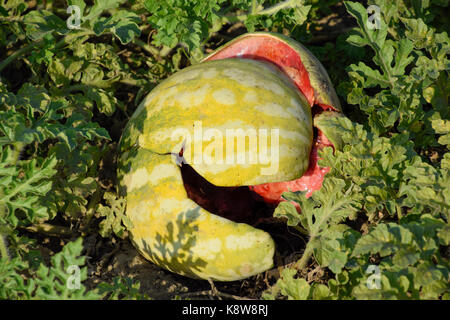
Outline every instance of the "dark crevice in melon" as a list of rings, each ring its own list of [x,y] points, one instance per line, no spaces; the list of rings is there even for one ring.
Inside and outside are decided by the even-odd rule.
[[[314,120],[314,118],[323,112],[323,111],[328,110],[325,106],[320,105],[316,104],[311,107],[311,112],[313,120]],[[314,124],[314,121],[313,122]]]
[[[214,214],[239,223],[246,223],[254,226],[265,222],[272,223],[275,219],[273,217],[273,212],[276,206],[283,200],[282,194],[287,191],[306,191],[306,197],[310,197],[314,191],[320,190],[322,186],[324,178],[330,169],[326,167],[320,167],[318,164],[319,159],[318,151],[323,148],[333,145],[317,127],[313,127],[314,134],[312,147],[309,158],[309,166],[305,173],[297,179],[290,181],[269,183],[251,186],[225,187],[216,186],[208,181],[195,171],[190,165],[183,162],[180,167],[185,189],[189,198],[206,210]],[[312,108],[313,118],[324,111],[321,106],[315,105]],[[179,156],[183,157],[183,150],[180,150]],[[295,204],[299,212],[301,211],[299,206]]]
[[[288,260],[296,257],[296,253],[300,249],[304,248],[305,242],[304,235],[299,234],[296,230],[288,227],[285,219],[274,218],[273,214],[275,206],[265,203],[261,197],[246,186],[234,187],[219,187],[212,184],[202,177],[189,165],[183,163],[180,167],[184,185],[189,199],[190,199],[206,210],[214,214],[238,223],[245,223],[264,231],[270,234],[276,245],[277,258],[274,262],[275,267],[283,266],[293,261]]]
[[[248,186],[232,187],[219,187],[212,184],[200,175],[188,164],[182,163],[180,168],[185,189],[189,198],[203,208],[211,213],[222,217],[237,223],[245,223],[264,231],[270,234],[276,245],[278,255],[289,257],[293,254],[300,248],[304,247],[305,240],[303,239],[303,235],[297,233],[295,229],[290,230],[285,221],[287,220],[273,217],[275,206],[268,204],[257,194],[251,190]],[[284,266],[287,262],[277,258],[274,262],[276,266]]]
[[[246,223],[251,225],[255,225],[263,219],[272,217],[274,208],[266,204],[259,195],[252,191],[247,186],[231,187],[222,187],[212,184],[195,171],[190,165],[183,163],[180,168],[184,185],[188,198],[192,200],[200,206],[211,213],[239,223]]]

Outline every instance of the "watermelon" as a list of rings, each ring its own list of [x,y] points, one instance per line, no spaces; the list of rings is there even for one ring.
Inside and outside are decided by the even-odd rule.
[[[271,33],[250,33],[237,38],[206,57],[202,62],[179,71],[163,81],[146,96],[132,116],[122,135],[118,167],[119,191],[127,200],[126,214],[132,225],[129,231],[133,244],[145,258],[170,271],[194,278],[228,281],[243,279],[272,268],[275,244],[270,234],[253,226],[257,221],[271,213],[266,208],[282,202],[281,194],[286,191],[307,190],[309,194],[320,188],[328,168],[319,168],[317,151],[326,146],[335,146],[338,142],[327,138],[326,125],[319,127],[340,110],[339,102],[326,72],[318,60],[302,45],[284,36]]]

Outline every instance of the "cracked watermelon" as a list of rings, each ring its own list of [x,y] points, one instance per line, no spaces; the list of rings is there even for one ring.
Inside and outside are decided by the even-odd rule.
[[[188,277],[225,281],[239,280],[272,268],[275,243],[268,233],[253,226],[259,220],[267,217],[267,207],[274,207],[282,200],[281,194],[286,191],[308,191],[309,195],[320,188],[329,169],[317,166],[317,151],[326,146],[337,146],[338,140],[327,132],[326,119],[337,115],[340,109],[339,102],[326,72],[318,60],[302,45],[284,36],[270,33],[250,33],[237,38],[215,51],[200,63],[181,70],[162,82],[149,93],[132,116],[121,138],[118,174],[121,194],[127,197],[126,213],[132,224],[129,230],[133,244],[145,258],[168,270]],[[239,143],[240,134],[248,138],[248,143]]]

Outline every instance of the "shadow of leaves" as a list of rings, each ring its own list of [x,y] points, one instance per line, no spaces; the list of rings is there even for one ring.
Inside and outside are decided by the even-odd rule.
[[[192,248],[196,245],[198,228],[196,221],[200,218],[200,207],[180,213],[177,217],[175,221],[170,221],[166,224],[166,228],[165,232],[157,233],[155,237],[155,244],[153,245],[142,239],[142,246],[146,254],[158,265],[171,271],[179,273],[196,278],[198,277],[194,271],[202,272],[207,262],[199,258],[194,257]]]

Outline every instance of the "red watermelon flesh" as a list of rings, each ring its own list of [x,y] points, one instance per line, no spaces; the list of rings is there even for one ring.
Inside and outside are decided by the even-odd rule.
[[[320,167],[317,162],[321,159],[318,155],[318,151],[325,147],[329,146],[333,147],[332,143],[329,141],[321,131],[317,129],[318,133],[314,140],[313,146],[310,154],[309,165],[307,170],[301,178],[292,181],[269,183],[253,186],[249,186],[250,190],[256,193],[262,197],[266,203],[276,205],[283,200],[282,197],[282,193],[288,191],[306,191],[306,198],[310,197],[314,191],[320,190],[325,176],[329,171],[330,167]]]

